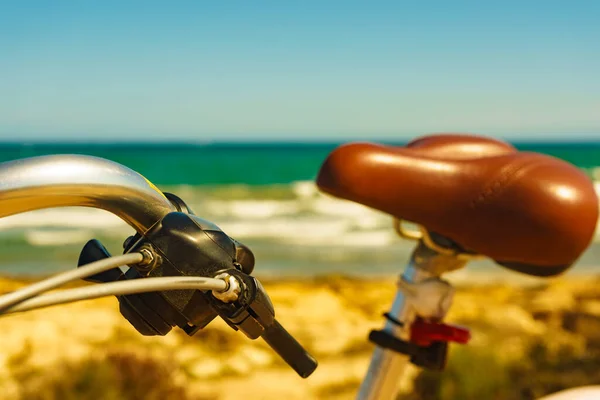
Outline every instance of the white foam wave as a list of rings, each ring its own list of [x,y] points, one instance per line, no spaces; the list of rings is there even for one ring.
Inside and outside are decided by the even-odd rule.
[[[257,219],[289,214],[294,214],[298,212],[300,205],[297,201],[291,200],[287,201],[283,200],[279,201],[275,200],[243,200],[225,201],[224,200],[207,202],[201,209],[212,215],[248,219]]]
[[[386,247],[398,242],[400,240],[390,228],[386,230],[374,230],[347,232],[341,234],[324,237],[318,236],[291,237],[287,236],[282,238],[283,242],[296,245],[322,247],[320,246],[332,247],[330,246],[345,247]]]
[[[600,196],[600,183],[599,181],[595,181],[594,183],[594,187],[597,195]]]
[[[231,236],[238,238],[287,239],[293,238],[296,240],[309,237],[322,239],[341,234],[348,231],[349,227],[349,221],[339,220],[329,220],[321,218],[308,218],[270,218],[266,220],[256,221],[245,221],[235,220],[219,223],[220,227]]]
[[[307,198],[314,197],[320,194],[316,185],[313,181],[296,181],[291,184],[292,190],[296,197],[301,198]]]
[[[245,221],[235,220],[219,223],[222,229],[232,236],[239,240],[254,239],[265,239],[290,244],[308,246],[327,246],[378,247],[390,245],[397,237],[391,227],[391,222],[383,228],[378,224],[379,229],[374,229],[375,226],[361,225],[354,220],[349,218],[344,219],[338,218],[327,218],[320,216],[308,216],[291,218],[284,217],[267,219],[258,221]]]
[[[322,197],[315,200],[311,205],[312,212],[313,211],[320,214],[334,216],[352,218],[356,219],[363,218],[377,218],[379,219],[389,217],[385,214],[354,202],[339,200],[328,197]]]
[[[93,232],[89,230],[84,230],[79,229],[75,230],[53,230],[49,231],[37,230],[32,230],[25,232],[25,237],[28,243],[34,246],[57,246],[75,243],[81,243],[93,236]]]
[[[232,236],[241,239],[263,239],[275,242],[311,246],[333,245],[340,246],[388,246],[396,240],[390,216],[355,203],[337,199],[320,193],[312,181],[292,183],[291,190],[296,198],[260,200],[251,198],[231,200],[197,196],[203,189],[186,187],[181,198],[200,201],[193,206],[200,216],[216,223]],[[112,237],[124,237],[131,232],[131,228],[117,216],[101,210],[81,207],[69,207],[28,212],[0,219],[0,231],[12,236],[11,230],[25,231],[26,240],[33,245],[42,246],[58,245],[80,241],[82,237],[88,238],[99,232]],[[600,197],[600,180],[593,184]],[[600,242],[600,228],[595,235],[595,242]]]
[[[94,228],[110,230],[127,228],[127,224],[117,216],[108,212],[102,210],[90,208],[65,207],[64,208],[37,210],[6,217],[0,219],[0,230],[5,230],[17,228],[46,227]]]

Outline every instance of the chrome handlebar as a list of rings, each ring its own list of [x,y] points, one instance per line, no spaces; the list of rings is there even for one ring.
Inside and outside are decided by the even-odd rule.
[[[88,241],[80,255],[78,266],[84,269],[62,274],[1,297],[0,311],[20,311],[107,295],[117,295],[120,313],[143,335],[165,335],[176,325],[190,336],[220,315],[229,326],[253,339],[261,337],[304,379],[317,368],[317,362],[276,320],[272,302],[258,280],[249,275],[255,261],[251,251],[228,236],[215,225],[190,213],[178,212],[178,207],[188,208],[182,201],[172,203],[160,190],[138,173],[117,163],[96,157],[77,155],[53,155],[0,163],[0,217],[51,207],[80,206],[99,208],[119,216],[144,237],[126,246],[125,253],[148,255],[149,261],[132,266],[124,273],[114,262],[121,259],[111,257],[107,250],[96,240]],[[42,293],[77,278],[83,278],[99,284],[91,288],[75,289],[35,298]],[[228,291],[232,282],[214,278],[225,273],[238,283],[239,297],[223,300],[207,290]]]
[[[23,212],[52,207],[81,206],[103,209],[117,215],[140,233],[144,234],[158,221],[168,213],[176,210],[167,198],[151,183],[138,173],[120,164],[100,158],[82,155],[53,155],[35,157],[0,163],[0,218]]]

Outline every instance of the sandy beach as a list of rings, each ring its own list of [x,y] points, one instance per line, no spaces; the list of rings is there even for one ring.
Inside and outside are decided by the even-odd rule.
[[[364,374],[373,347],[366,339],[369,331],[383,324],[381,314],[386,311],[395,291],[394,280],[361,280],[332,276],[319,278],[280,282],[264,282],[275,306],[278,319],[319,359],[319,368],[308,380],[301,380],[261,340],[251,341],[218,320],[192,338],[175,329],[165,337],[142,337],[119,314],[116,300],[111,297],[3,317],[0,335],[0,399],[163,399],[171,396],[186,399],[352,399]],[[467,326],[472,330],[472,341],[468,346],[452,345],[447,371],[440,373],[422,372],[415,368],[403,379],[404,399],[529,399],[570,386],[600,383],[600,277],[588,276],[538,281],[537,285],[521,285],[504,283],[468,285],[460,283],[448,321]],[[23,284],[17,279],[0,279],[0,292],[11,291]]]

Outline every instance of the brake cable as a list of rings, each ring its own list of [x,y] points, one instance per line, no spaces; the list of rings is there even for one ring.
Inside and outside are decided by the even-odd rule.
[[[132,280],[98,284],[88,287],[69,289],[63,290],[59,292],[42,295],[37,296],[24,301],[4,311],[3,314],[7,314],[27,311],[62,304],[84,300],[88,300],[102,297],[123,295],[168,290],[180,290],[185,289],[208,290],[219,292],[227,291],[229,285],[225,280],[217,278],[191,277],[160,277],[158,278],[145,278],[137,280]]]
[[[27,311],[62,304],[110,296],[116,296],[166,290],[194,289],[199,290],[209,290],[219,293],[227,292],[230,287],[230,282],[226,280],[227,276],[215,278],[199,277],[169,277],[147,278],[140,280],[133,280],[96,284],[90,287],[68,289],[55,293],[48,294],[44,293],[72,281],[86,278],[124,265],[133,264],[142,266],[150,261],[143,252],[136,252],[123,255],[114,256],[87,264],[76,269],[64,272],[4,295],[0,297],[0,314],[7,314]],[[235,300],[236,296],[232,293],[231,300]]]
[[[142,253],[137,252],[111,257],[90,263],[80,268],[64,272],[4,295],[0,297],[0,313],[10,308],[15,305],[40,294],[58,287],[72,281],[78,280],[87,277],[128,264],[137,264],[142,262],[144,258]]]

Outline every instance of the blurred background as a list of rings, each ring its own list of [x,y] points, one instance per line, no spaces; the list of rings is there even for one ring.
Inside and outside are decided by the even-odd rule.
[[[600,180],[600,57],[597,50],[599,5],[593,2],[505,2],[494,4],[471,2],[241,2],[106,2],[96,3],[31,1],[0,4],[0,162],[47,154],[79,153],[117,161],[141,173],[161,189],[181,196],[195,211],[253,249],[257,259],[255,274],[266,281],[279,314],[322,360],[322,366],[309,381],[299,381],[266,349],[215,323],[192,339],[174,333],[161,339],[141,337],[119,316],[115,300],[107,299],[6,318],[0,346],[1,379],[7,398],[229,398],[239,392],[247,398],[351,398],[366,368],[371,349],[366,339],[369,330],[380,325],[393,296],[395,275],[401,271],[414,245],[395,236],[389,216],[319,194],[312,182],[323,160],[336,145],[353,140],[400,144],[432,132],[471,132],[507,140],[522,150],[548,153],[577,165],[594,181]],[[482,260],[450,276],[463,290],[453,320],[472,326],[475,345],[456,350],[444,375],[414,373],[406,378],[404,399],[527,399],[571,385],[600,383],[600,291],[595,288],[600,267],[600,246],[596,239],[574,268],[559,278],[541,281],[503,270]],[[115,255],[132,229],[112,214],[93,209],[69,208],[36,211],[0,219],[0,272],[5,292],[29,279],[75,267],[80,249],[89,238],[100,238]],[[485,375],[472,371],[475,364],[491,368]]]

